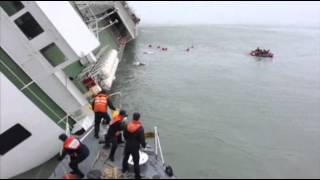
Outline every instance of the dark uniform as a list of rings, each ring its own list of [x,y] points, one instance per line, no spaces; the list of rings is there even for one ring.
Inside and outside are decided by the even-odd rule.
[[[108,107],[113,110],[116,110],[113,105],[112,103],[105,94],[101,93],[95,97],[93,103],[92,101],[92,106],[95,113],[95,137],[98,138],[99,138],[99,134],[101,121],[103,118],[106,122],[106,124],[109,124],[111,120],[109,115],[108,112]]]
[[[84,175],[79,168],[78,165],[82,162],[88,157],[90,153],[88,148],[77,139],[73,137],[72,136],[68,137],[64,134],[59,137],[60,140],[64,141],[63,152],[59,159],[60,160],[65,159],[63,158],[67,155],[69,155],[71,160],[69,164],[69,166],[72,170],[72,172],[70,173],[74,174],[79,175],[80,179],[84,177]]]
[[[113,119],[110,124],[109,129],[105,137],[106,148],[107,147],[108,147],[110,143],[112,144],[111,151],[109,156],[109,160],[114,161],[114,155],[118,146],[118,142],[122,142],[122,138],[121,131],[122,131],[124,127],[124,123],[123,121],[126,116],[126,112],[122,110],[121,110],[119,115],[115,116]]]
[[[124,154],[123,164],[123,168],[122,170],[124,174],[128,169],[128,160],[130,156],[131,155],[132,155],[134,164],[135,177],[136,179],[140,179],[141,178],[140,173],[140,165],[139,167],[140,153],[139,155],[140,144],[145,149],[146,145],[144,133],[144,129],[141,124],[140,121],[135,118],[134,119],[134,120],[128,123],[124,130],[124,135],[126,142]]]

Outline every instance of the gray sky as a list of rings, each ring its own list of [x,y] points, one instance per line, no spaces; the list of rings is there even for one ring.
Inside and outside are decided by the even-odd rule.
[[[320,26],[320,2],[311,2],[302,1],[298,2],[294,1],[290,2],[244,2],[225,2],[221,1],[217,2],[199,1],[130,1],[129,3],[136,13],[141,19],[141,24],[163,24],[167,25],[182,24],[274,24],[306,26]]]

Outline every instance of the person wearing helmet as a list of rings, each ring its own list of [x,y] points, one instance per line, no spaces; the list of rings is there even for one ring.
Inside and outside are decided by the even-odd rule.
[[[122,141],[122,136],[121,131],[123,130],[124,124],[124,120],[127,116],[126,111],[124,110],[120,110],[120,113],[111,120],[113,121],[110,122],[108,131],[105,137],[105,147],[108,148],[110,143],[112,144],[111,150],[110,152],[109,159],[112,161],[114,161],[114,155],[118,146],[119,141]]]

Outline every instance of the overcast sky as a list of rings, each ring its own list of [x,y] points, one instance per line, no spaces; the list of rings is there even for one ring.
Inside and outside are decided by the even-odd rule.
[[[141,24],[163,24],[167,25],[180,24],[274,24],[312,26],[320,26],[320,2],[307,2],[303,1],[297,2],[275,2],[277,1],[269,2],[241,2],[237,1],[233,2],[227,2],[219,1],[221,2],[191,1],[130,1],[129,3],[136,13],[141,19]]]

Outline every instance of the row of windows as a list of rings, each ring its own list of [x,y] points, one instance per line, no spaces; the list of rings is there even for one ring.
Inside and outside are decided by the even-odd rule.
[[[43,28],[38,23],[29,12],[27,12],[21,16],[14,21],[15,23],[18,27],[29,40],[31,40],[39,35],[44,32]],[[65,62],[65,58],[66,58],[59,48],[53,43],[52,43],[40,50],[41,54],[46,58],[51,65],[55,67],[60,64],[64,62]],[[24,5],[19,1],[0,1],[0,7],[9,15],[7,16],[11,16],[15,14],[24,8]]]
[[[0,1],[0,7],[2,7],[4,11],[9,15],[7,16],[11,16],[13,15],[25,7],[24,6],[20,1]]]

